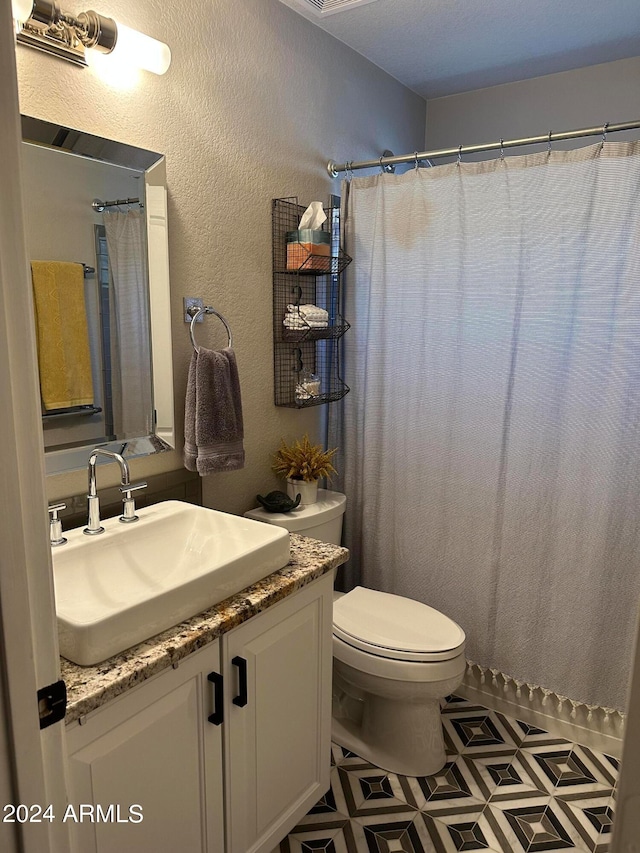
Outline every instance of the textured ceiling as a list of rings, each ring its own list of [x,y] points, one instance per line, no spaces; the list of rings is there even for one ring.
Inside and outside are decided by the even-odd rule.
[[[319,17],[310,0],[282,0],[425,98],[442,96],[640,55],[640,0],[492,0],[380,0],[346,8],[336,13]]]

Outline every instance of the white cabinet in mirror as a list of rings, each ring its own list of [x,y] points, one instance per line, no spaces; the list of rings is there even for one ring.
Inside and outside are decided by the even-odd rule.
[[[42,406],[43,433],[47,475],[85,468],[93,447],[104,446],[130,459],[175,447],[168,252],[166,173],[163,155],[28,117],[23,115],[22,178],[27,248],[31,269]]]

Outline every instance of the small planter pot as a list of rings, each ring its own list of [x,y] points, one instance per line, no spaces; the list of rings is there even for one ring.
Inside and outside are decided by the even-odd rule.
[[[297,494],[301,494],[300,508],[317,502],[318,481],[307,481],[295,479],[287,479],[287,492],[288,496],[295,500]]]

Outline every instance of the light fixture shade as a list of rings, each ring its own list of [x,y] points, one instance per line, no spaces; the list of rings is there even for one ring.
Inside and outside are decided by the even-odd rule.
[[[23,24],[30,18],[33,7],[33,0],[12,0],[12,14],[14,19],[20,23]]]
[[[104,72],[111,66],[107,76],[112,76],[115,69],[117,74],[129,74],[134,69],[144,69],[157,74],[165,74],[171,62],[171,50],[166,44],[91,10],[74,15],[61,11],[57,0],[11,0],[17,40],[21,44],[39,49],[80,65],[94,64]],[[109,59],[108,63],[101,63],[101,58],[115,57],[116,61]]]
[[[171,52],[168,45],[117,22],[117,36],[116,45],[109,55],[111,57],[157,74],[164,74],[169,67],[171,60]]]

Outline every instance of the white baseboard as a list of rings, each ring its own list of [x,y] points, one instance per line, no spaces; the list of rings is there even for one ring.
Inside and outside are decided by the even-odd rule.
[[[589,707],[580,703],[574,703],[554,693],[534,686],[519,684],[509,677],[497,672],[488,670],[469,661],[463,683],[456,693],[474,702],[547,731],[554,735],[596,750],[619,759],[621,757],[625,715],[611,709]]]

